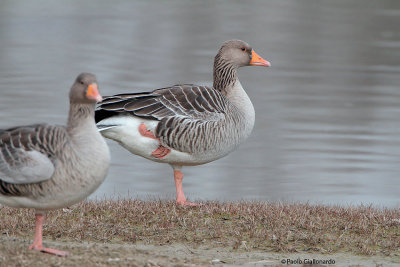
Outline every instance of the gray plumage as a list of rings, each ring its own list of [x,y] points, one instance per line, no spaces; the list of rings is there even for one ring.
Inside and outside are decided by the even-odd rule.
[[[15,127],[0,130],[0,202],[15,207],[30,207],[43,210],[58,208],[78,202],[94,191],[101,183],[107,174],[110,158],[108,148],[103,138],[98,132],[93,118],[96,99],[88,99],[88,86],[97,82],[94,75],[85,73],[79,76],[70,91],[70,109],[67,127],[42,124]]]
[[[189,84],[177,85],[159,89],[147,93],[123,94],[107,97],[101,102],[96,111],[96,121],[99,127],[103,131],[118,125],[109,125],[99,122],[113,116],[121,116],[128,115],[159,121],[154,133],[160,140],[161,145],[178,151],[196,155],[207,153],[221,155],[231,151],[251,132],[254,110],[252,105],[246,94],[233,89],[242,90],[237,77],[237,68],[250,64],[252,48],[245,42],[238,40],[231,40],[223,44],[214,61],[214,88]],[[242,53],[237,52],[243,48],[246,50]]]
[[[245,127],[245,116],[233,105],[229,101],[226,97],[217,91],[205,86],[187,85],[177,85],[167,88],[158,89],[148,93],[118,95],[106,98],[99,107],[100,109],[117,112],[124,112],[131,115],[159,121],[154,135],[159,138],[162,145],[183,152],[195,154],[202,153],[232,144],[237,144]]]
[[[97,125],[103,136],[114,140],[133,153],[157,162],[169,163],[174,169],[174,174],[177,192],[177,202],[185,205],[186,201],[182,189],[182,181],[181,166],[203,164],[220,158],[231,152],[250,135],[254,125],[255,117],[254,107],[239,81],[237,75],[237,68],[250,65],[270,66],[269,62],[259,57],[247,43],[239,40],[232,40],[224,43],[215,58],[214,65],[214,81],[213,88],[189,84],[176,85],[147,92],[130,94],[119,94],[105,98],[98,106],[95,113],[95,118]]]

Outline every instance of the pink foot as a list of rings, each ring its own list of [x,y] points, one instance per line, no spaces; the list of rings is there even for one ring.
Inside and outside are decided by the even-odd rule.
[[[156,150],[152,152],[152,156],[154,156],[154,157],[162,159],[163,158],[169,154],[171,150],[161,145],[156,149]]]
[[[152,132],[148,130],[147,129],[146,125],[143,123],[142,122],[139,126],[139,132],[142,136],[154,139],[159,140],[159,138],[156,138]]]
[[[162,159],[170,153],[170,149],[167,148],[161,145],[159,145],[159,146],[156,150],[152,152],[152,156]],[[151,138],[159,141],[160,139],[154,136],[154,135],[151,131],[147,130],[147,128],[144,123],[141,123],[138,130],[141,135],[145,137]]]
[[[185,201],[184,202],[176,201],[177,204],[184,206],[198,206],[201,204],[189,202]]]
[[[32,245],[28,246],[30,250],[34,250],[55,255],[60,256],[64,256],[68,255],[68,252],[54,249],[48,248],[43,247],[42,242],[42,228],[44,220],[44,215],[39,213],[36,214],[35,235]]]
[[[66,251],[59,250],[50,248],[46,248],[42,246],[35,246],[32,244],[29,248],[30,250],[34,250],[39,251],[41,252],[50,254],[62,257],[67,256],[69,253]]]

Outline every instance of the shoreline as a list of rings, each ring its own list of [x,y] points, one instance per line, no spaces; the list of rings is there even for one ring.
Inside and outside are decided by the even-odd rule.
[[[219,202],[213,201],[203,202],[197,207],[184,207],[177,205],[172,201],[124,199],[118,200],[86,201],[68,208],[49,212],[43,230],[45,245],[52,245],[71,252],[67,258],[61,258],[32,251],[27,249],[33,238],[34,222],[34,210],[0,207],[1,218],[0,223],[0,263],[25,266],[39,261],[49,265],[75,266],[79,262],[84,262],[88,266],[104,266],[108,265],[123,266],[201,266],[215,265],[284,266],[288,263],[301,266],[311,259],[326,266],[328,260],[335,260],[334,266],[346,266],[362,263],[366,266],[381,264],[385,266],[400,264],[400,210],[367,206],[335,206],[283,203],[243,202]],[[287,260],[286,264],[280,264],[281,260]]]

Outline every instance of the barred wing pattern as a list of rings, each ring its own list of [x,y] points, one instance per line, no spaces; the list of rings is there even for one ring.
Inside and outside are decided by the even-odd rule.
[[[55,158],[56,148],[59,147],[59,141],[66,137],[65,128],[54,126],[38,124],[34,125],[17,127],[4,130],[0,130],[0,191],[4,194],[18,195],[18,188],[24,184],[29,184],[38,183],[50,179],[54,172],[57,162]]]
[[[99,108],[103,110],[121,112],[129,112],[136,116],[143,117],[149,119],[160,120],[169,116],[183,116],[194,119],[208,118],[214,115],[224,113],[225,103],[223,95],[216,91],[205,86],[200,86],[189,84],[184,84],[165,88],[157,89],[151,92],[146,93],[124,94],[119,94],[114,96],[106,97],[101,103]],[[96,117],[96,121],[100,120]]]
[[[221,133],[226,129],[233,129],[236,127],[229,127],[231,123],[235,123],[234,119],[227,116],[228,112],[234,108],[229,102],[226,97],[219,92],[209,87],[189,84],[184,84],[165,88],[157,89],[148,93],[126,94],[121,94],[105,98],[100,104],[96,113],[96,122],[119,113],[126,113],[146,119],[159,121],[157,128],[155,130],[155,135],[159,138],[162,145],[182,152],[193,153],[198,153],[215,149],[227,142]],[[227,130],[224,135],[230,134]],[[231,143],[236,140],[229,139]]]

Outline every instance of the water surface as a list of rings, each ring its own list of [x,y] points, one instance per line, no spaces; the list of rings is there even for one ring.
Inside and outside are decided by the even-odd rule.
[[[68,106],[68,89],[77,75],[84,71],[96,73],[102,94],[107,95],[126,92],[138,92],[180,83],[212,84],[212,68],[213,58],[222,42],[229,39],[242,39],[250,43],[257,52],[272,63],[272,68],[248,67],[239,70],[240,80],[253,102],[256,112],[256,124],[252,135],[237,151],[218,161],[202,166],[185,168],[184,191],[191,200],[230,200],[253,199],[267,201],[282,200],[332,204],[369,203],[381,206],[397,206],[400,202],[400,47],[400,4],[396,1],[341,0],[337,1],[286,0],[268,1],[173,1],[0,1],[0,127],[40,122],[65,123]],[[112,162],[108,178],[92,197],[151,197],[174,198],[175,190],[171,167],[132,155],[114,142],[108,141],[112,154]]]

